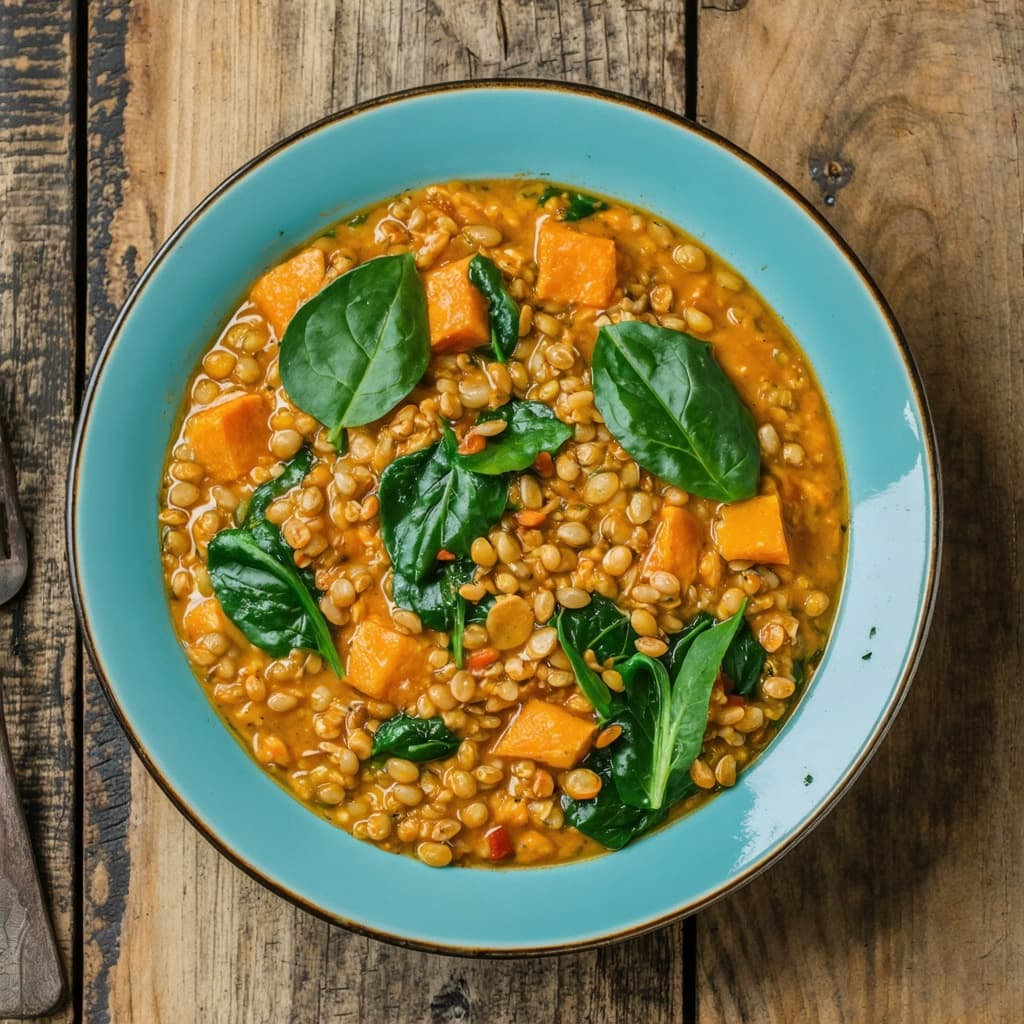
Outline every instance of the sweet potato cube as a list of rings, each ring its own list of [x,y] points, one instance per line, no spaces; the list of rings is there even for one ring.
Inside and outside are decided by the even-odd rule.
[[[780,500],[778,494],[770,494],[723,506],[715,531],[715,540],[720,553],[727,561],[748,560],[758,563],[788,565],[790,559]]]
[[[493,753],[504,757],[536,760],[555,768],[569,768],[579,763],[587,753],[596,730],[595,722],[577,716],[559,706],[534,698],[521,707],[495,745]]]
[[[314,295],[324,283],[325,271],[325,254],[320,248],[309,248],[272,269],[257,281],[250,294],[250,298],[271,325],[278,339],[282,338],[289,322],[300,305]]]
[[[387,699],[390,687],[421,672],[422,650],[416,639],[398,632],[373,619],[367,619],[358,624],[350,640],[345,682],[373,699]]]
[[[598,307],[608,306],[616,286],[616,248],[614,240],[583,233],[551,219],[542,222],[537,245],[538,277],[536,287],[537,297],[562,303]]]
[[[467,273],[471,256],[433,269],[425,275],[424,282],[427,299],[431,349],[436,352],[453,351],[467,351],[490,341],[491,333],[487,301],[471,282]]]
[[[260,456],[269,454],[269,428],[267,420],[267,408],[261,396],[248,394],[237,397],[196,413],[186,422],[185,435],[195,452],[196,459],[214,480],[225,482],[237,479],[250,471],[257,463]]]
[[[658,571],[670,573],[677,577],[683,590],[689,587],[696,577],[701,548],[701,531],[699,522],[685,507],[666,505],[662,506],[659,516],[659,521],[644,571],[647,578]]]
[[[203,600],[190,606],[183,617],[183,629],[189,641],[195,642],[205,635],[220,632],[227,632],[229,628],[229,623],[217,599],[212,597]]]

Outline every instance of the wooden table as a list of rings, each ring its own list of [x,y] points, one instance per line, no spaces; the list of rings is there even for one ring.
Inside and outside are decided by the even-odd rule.
[[[736,1022],[1024,1021],[1024,849],[1019,494],[1024,459],[1022,297],[1024,4],[1010,0],[859,0],[562,0],[8,0],[0,6],[0,410],[12,436],[36,564],[23,595],[0,612],[0,667],[21,786],[74,996],[56,1022],[299,1022]],[[83,656],[74,625],[63,546],[64,476],[82,381],[118,307],[154,249],[197,200],[241,162],[309,121],[362,99],[426,82],[492,75],[544,76],[608,86],[687,113],[753,151],[804,192],[847,237],[889,297],[921,363],[937,424],[945,467],[945,580],[927,655],[904,710],[872,764],[836,811],[775,869],[694,919],[610,949],[546,959],[487,963],[407,952],[330,927],[263,889],[217,854],[170,805],[130,751]]]

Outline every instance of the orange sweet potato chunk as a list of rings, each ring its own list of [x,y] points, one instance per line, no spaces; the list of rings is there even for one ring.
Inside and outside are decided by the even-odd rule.
[[[356,627],[349,645],[345,682],[373,699],[386,700],[392,686],[422,671],[422,650],[416,638],[397,632],[375,619],[365,619]]]
[[[537,246],[538,277],[536,287],[537,297],[562,303],[598,307],[608,306],[616,285],[616,248],[614,240],[586,234],[551,219],[544,221],[540,229]]]
[[[670,573],[677,577],[683,590],[689,587],[696,577],[702,543],[700,523],[686,508],[664,504],[659,515],[659,521],[645,567],[645,575],[649,577],[655,572],[662,571]]]
[[[185,613],[182,622],[184,633],[189,643],[195,643],[209,633],[223,633],[232,641],[239,644],[245,644],[245,638],[239,629],[228,619],[216,597],[210,597],[192,604]]]
[[[234,480],[248,473],[258,462],[260,456],[269,454],[269,428],[267,420],[268,410],[263,398],[258,395],[242,395],[196,413],[187,420],[185,431],[186,438],[195,451],[196,461],[203,465],[212,479],[224,482]]]
[[[594,722],[575,715],[561,707],[533,697],[520,709],[494,747],[494,753],[504,757],[536,760],[555,768],[569,768],[579,763],[587,753],[596,730]]]
[[[271,325],[278,339],[282,338],[290,320],[300,305],[314,295],[323,285],[325,274],[325,254],[320,248],[310,248],[275,267],[258,280],[250,294],[250,298]]]
[[[217,599],[211,597],[191,605],[183,617],[183,623],[184,631],[189,641],[195,642],[207,634],[227,631],[229,623]]]
[[[487,301],[471,282],[468,275],[470,256],[429,271],[424,279],[428,310],[431,349],[436,352],[455,351],[468,351],[490,340],[491,334]]]
[[[777,494],[754,497],[748,500],[723,506],[715,531],[715,540],[720,553],[727,561],[748,560],[759,563],[788,565],[790,561],[789,550],[784,526],[780,499]]]

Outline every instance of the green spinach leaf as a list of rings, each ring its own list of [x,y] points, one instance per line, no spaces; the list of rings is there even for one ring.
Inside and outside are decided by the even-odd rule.
[[[458,462],[463,468],[487,475],[495,475],[528,469],[541,452],[553,453],[573,435],[573,428],[561,422],[549,406],[540,402],[514,400],[498,409],[480,414],[476,423],[500,420],[507,424],[505,430],[493,438],[489,438],[483,451],[470,455],[458,455]]]
[[[565,221],[578,221],[608,208],[608,203],[596,197],[554,186],[550,186],[543,191],[538,200],[538,205],[542,207],[551,199],[557,196],[567,199],[567,205],[560,213],[558,219]]]
[[[425,626],[431,629],[450,633],[455,663],[460,669],[463,665],[462,638],[467,621],[478,621],[468,618],[470,610],[477,608],[458,593],[462,585],[471,581],[475,573],[475,565],[469,558],[463,558],[452,562],[436,565],[423,582],[415,582],[393,570],[392,597],[397,606],[416,612]]]
[[[417,762],[441,759],[454,755],[460,744],[459,738],[448,729],[441,717],[422,719],[400,713],[381,724],[374,736],[370,757],[394,756]]]
[[[294,551],[284,540],[278,527],[266,520],[266,510],[274,500],[301,484],[312,467],[313,459],[312,452],[304,447],[285,467],[280,475],[259,486],[251,495],[241,527],[252,535],[260,548],[280,561],[294,567]],[[313,589],[313,577],[310,570],[295,569],[308,586]]]
[[[594,708],[600,723],[604,724],[610,720],[615,710],[615,706],[611,692],[599,674],[586,663],[583,652],[569,638],[562,612],[556,617],[555,623],[559,641],[571,665],[580,689]]]
[[[798,693],[806,684],[807,676],[806,661],[795,659],[792,668],[792,677]]]
[[[386,414],[410,392],[425,372],[429,357],[429,334],[425,293],[411,253],[375,258],[337,278],[299,308],[286,329],[280,348],[280,373],[283,387],[297,406],[329,427],[331,441],[337,446],[344,428],[367,424]]]
[[[519,331],[519,307],[505,288],[499,268],[487,257],[477,253],[468,265],[468,275],[471,282],[488,302],[489,318],[491,330],[491,344],[496,360],[503,363],[512,355],[518,343]]]
[[[467,624],[472,623],[485,623],[490,610],[496,602],[496,596],[488,593],[477,603],[467,603],[465,620]]]
[[[734,692],[748,698],[754,691],[761,678],[767,656],[767,652],[756,638],[748,622],[744,620],[738,630],[723,659],[722,670],[734,683]]]
[[[609,659],[621,660],[633,656],[638,635],[631,625],[629,617],[611,600],[596,593],[591,595],[591,603],[582,609],[561,609],[558,617],[568,641],[581,652],[591,649],[602,664]]]
[[[595,403],[612,435],[642,467],[680,488],[702,497],[727,502],[752,497],[756,492],[760,461],[759,445],[753,417],[712,355],[711,346],[686,334],[635,320],[603,327],[598,335],[593,358],[593,383]]]
[[[636,655],[621,668],[627,700],[627,713],[619,718],[625,734],[611,746],[614,779],[619,796],[627,804],[656,810],[681,798],[690,789],[689,767],[700,753],[706,727],[710,694],[727,650],[743,620],[743,607],[731,618],[699,633],[692,642],[675,680],[671,682],[664,664],[642,654]]]
[[[308,450],[303,450],[290,462],[281,475],[258,488],[252,495],[242,527],[220,531],[210,542],[207,554],[207,567],[214,591],[226,615],[252,643],[276,657],[285,657],[293,649],[317,651],[340,677],[344,674],[327,622],[319,608],[319,597],[310,571],[300,571],[294,564],[294,553],[281,536],[277,527],[265,518],[266,510],[274,499],[301,482],[310,468],[312,457]]]
[[[706,611],[701,611],[687,624],[681,632],[670,638],[669,649],[661,659],[665,665],[670,679],[674,679],[678,674],[689,648],[698,635],[715,624],[715,617]]]
[[[619,797],[614,784],[609,750],[605,748],[594,750],[584,762],[584,766],[598,774],[602,781],[602,788],[595,799],[579,801],[563,796],[562,803],[567,823],[610,849],[619,850],[633,839],[662,823],[668,815],[668,806],[656,810],[634,807],[623,803]]]
[[[508,482],[504,476],[486,476],[463,468],[457,457],[455,436],[448,424],[442,424],[442,440],[428,447],[395,460],[383,471],[379,487],[381,531],[383,541],[395,571],[415,583],[423,582],[434,565],[442,548],[460,556],[467,556],[473,539],[483,535],[499,519],[507,504]]]
[[[731,618],[718,624],[708,613],[700,613],[691,621],[661,662],[637,653],[620,668],[625,685],[625,695],[609,697],[609,712],[601,724],[616,723],[623,731],[608,747],[593,750],[583,764],[601,777],[603,786],[594,800],[576,801],[563,795],[562,804],[568,823],[610,848],[617,849],[663,822],[672,806],[698,791],[688,772],[693,761],[700,753],[706,728],[710,695],[722,661],[744,621],[742,608]],[[665,664],[674,666],[671,674]]]

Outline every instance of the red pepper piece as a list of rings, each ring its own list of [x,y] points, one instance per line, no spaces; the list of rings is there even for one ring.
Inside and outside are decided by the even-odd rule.
[[[488,831],[485,836],[488,842],[489,852],[489,859],[496,861],[508,857],[512,852],[512,843],[508,829],[503,825],[498,825]]]

